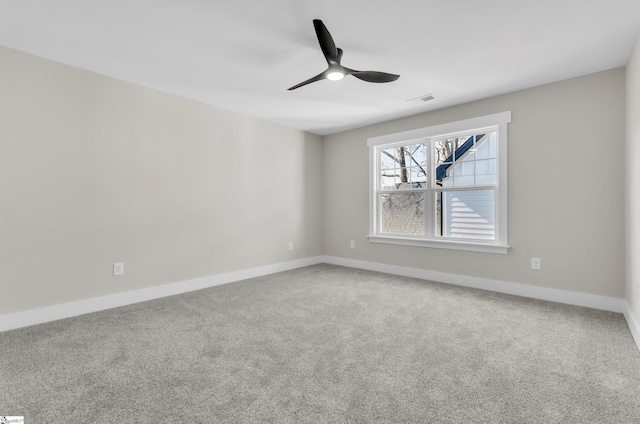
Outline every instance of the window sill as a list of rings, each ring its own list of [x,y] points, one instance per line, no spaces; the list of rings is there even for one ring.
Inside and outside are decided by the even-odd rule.
[[[488,244],[475,242],[442,240],[430,240],[392,236],[367,235],[369,242],[376,243],[392,244],[409,246],[424,247],[478,252],[500,254],[508,254],[509,245]]]

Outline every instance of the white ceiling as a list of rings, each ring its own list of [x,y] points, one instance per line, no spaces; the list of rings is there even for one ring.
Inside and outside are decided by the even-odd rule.
[[[321,135],[449,106],[520,89],[625,65],[640,28],[640,0],[625,0],[233,0],[0,0],[0,44],[50,59]],[[327,66],[318,44],[311,20],[322,19],[338,46],[344,50],[343,65],[354,69],[383,71],[402,75],[398,81],[385,84],[366,83],[350,76],[339,82],[321,81],[290,92],[286,89],[323,71]],[[412,106],[407,100],[432,93],[437,99]]]

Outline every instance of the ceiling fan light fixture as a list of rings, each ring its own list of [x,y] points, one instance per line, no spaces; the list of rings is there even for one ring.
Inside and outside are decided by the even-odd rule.
[[[348,75],[353,75],[354,77],[367,82],[378,83],[385,83],[397,80],[400,76],[398,75],[375,71],[360,71],[348,68],[341,65],[341,61],[343,54],[343,50],[337,47],[331,35],[322,21],[314,18],[313,22],[317,37],[323,54],[329,67],[321,73],[309,79],[289,88],[288,90],[294,90],[311,83],[326,79],[333,81],[337,81],[341,80]]]

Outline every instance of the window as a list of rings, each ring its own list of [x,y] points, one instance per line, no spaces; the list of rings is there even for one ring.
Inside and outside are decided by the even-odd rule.
[[[368,139],[371,166],[370,181],[370,230],[369,241],[375,242],[499,253],[507,254],[507,125],[510,121],[510,111],[497,114]]]

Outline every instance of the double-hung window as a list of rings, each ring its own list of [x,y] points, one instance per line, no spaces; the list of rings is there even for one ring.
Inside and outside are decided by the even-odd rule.
[[[510,111],[492,115],[368,139],[370,162],[370,228],[369,241],[374,242],[477,251],[506,254],[508,249],[507,221],[507,125],[511,121]]]

